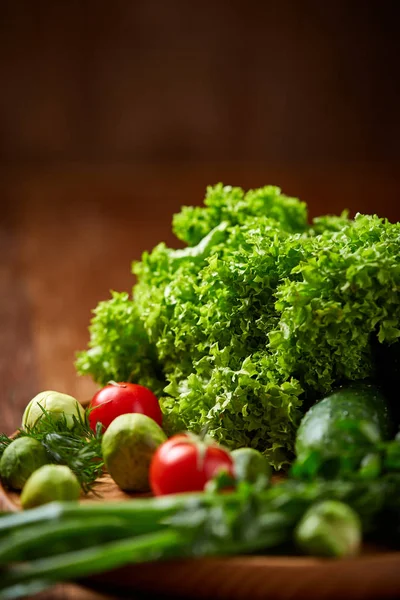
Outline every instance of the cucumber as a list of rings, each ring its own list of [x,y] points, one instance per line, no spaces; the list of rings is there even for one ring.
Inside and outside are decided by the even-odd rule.
[[[295,448],[297,457],[301,457],[313,451],[323,452],[325,456],[340,456],[341,452],[352,445],[356,446],[367,439],[376,443],[389,438],[391,433],[391,422],[388,405],[385,397],[377,386],[361,383],[340,388],[310,408],[303,418],[297,432]]]

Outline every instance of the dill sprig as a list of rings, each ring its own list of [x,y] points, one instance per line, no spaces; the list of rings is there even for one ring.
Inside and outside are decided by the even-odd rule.
[[[85,411],[83,417],[79,411],[77,416],[73,415],[73,427],[68,423],[65,414],[55,416],[39,405],[43,414],[33,426],[18,430],[17,434],[11,438],[4,434],[0,434],[0,456],[11,442],[20,437],[27,436],[35,439],[43,445],[47,453],[50,463],[65,465],[72,470],[78,479],[83,491],[87,493],[92,490],[96,480],[102,475],[104,463],[102,457],[101,446],[102,430],[100,425],[94,433],[90,427],[88,418],[89,410]]]
[[[12,442],[12,439],[10,437],[3,433],[0,433],[0,459],[2,455],[7,446]]]

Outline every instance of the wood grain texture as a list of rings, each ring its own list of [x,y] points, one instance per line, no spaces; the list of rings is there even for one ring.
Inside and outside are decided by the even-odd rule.
[[[397,600],[399,596],[399,577],[400,559],[399,555],[383,554],[384,555],[337,561],[327,561],[304,558],[258,557],[213,558],[190,561],[169,562],[165,564],[132,566],[94,578],[95,583],[107,584],[114,590],[131,585],[136,590],[156,594],[166,594],[171,598],[192,598],[198,600],[213,598],[217,600],[242,600],[246,599],[263,600],[336,600],[341,597],[350,600]]]
[[[113,600],[120,597],[114,594],[106,594],[99,591],[94,591],[80,585],[70,584],[62,584],[55,586],[49,590],[45,591],[34,596],[35,600]],[[132,595],[130,600],[140,600],[138,596]]]
[[[176,160],[302,161],[371,159],[377,161],[398,158],[400,84],[397,76],[400,41],[397,29],[399,14],[398,1],[349,2],[345,0],[325,3],[315,0],[268,2],[261,0],[204,0],[200,2],[147,0],[69,0],[2,0],[0,27],[0,153],[4,160]]]
[[[27,398],[37,386],[37,365],[33,345],[33,334],[31,326],[31,306],[25,278],[21,270],[19,262],[19,247],[10,204],[7,200],[5,190],[0,183],[0,194],[3,200],[0,222],[0,384],[0,403],[1,409],[0,430],[11,432],[20,424],[21,414],[21,398]]]

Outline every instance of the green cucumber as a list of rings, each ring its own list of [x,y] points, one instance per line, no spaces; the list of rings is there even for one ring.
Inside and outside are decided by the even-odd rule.
[[[297,457],[303,457],[313,451],[323,452],[325,456],[339,456],[345,450],[368,440],[375,443],[389,438],[392,429],[387,400],[378,387],[364,383],[360,383],[340,388],[310,408],[303,418],[297,432],[295,449]]]

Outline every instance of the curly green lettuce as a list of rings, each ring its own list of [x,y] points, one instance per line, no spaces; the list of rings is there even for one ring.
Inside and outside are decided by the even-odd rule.
[[[208,188],[204,207],[184,207],[173,219],[173,232],[188,246],[181,250],[170,249],[161,243],[132,267],[137,279],[132,295],[113,293],[112,299],[99,303],[92,320],[89,349],[78,355],[77,370],[103,384],[110,379],[135,381],[147,385],[160,395],[167,431],[186,429],[197,432],[207,427],[209,435],[231,448],[247,445],[262,450],[277,469],[292,458],[295,434],[306,404],[332,388],[336,383],[374,376],[373,343],[391,344],[400,337],[400,226],[374,216],[359,215],[353,220],[346,215],[320,217],[308,225],[306,204],[283,194],[279,188],[271,186],[245,192],[241,188],[219,185]]]

